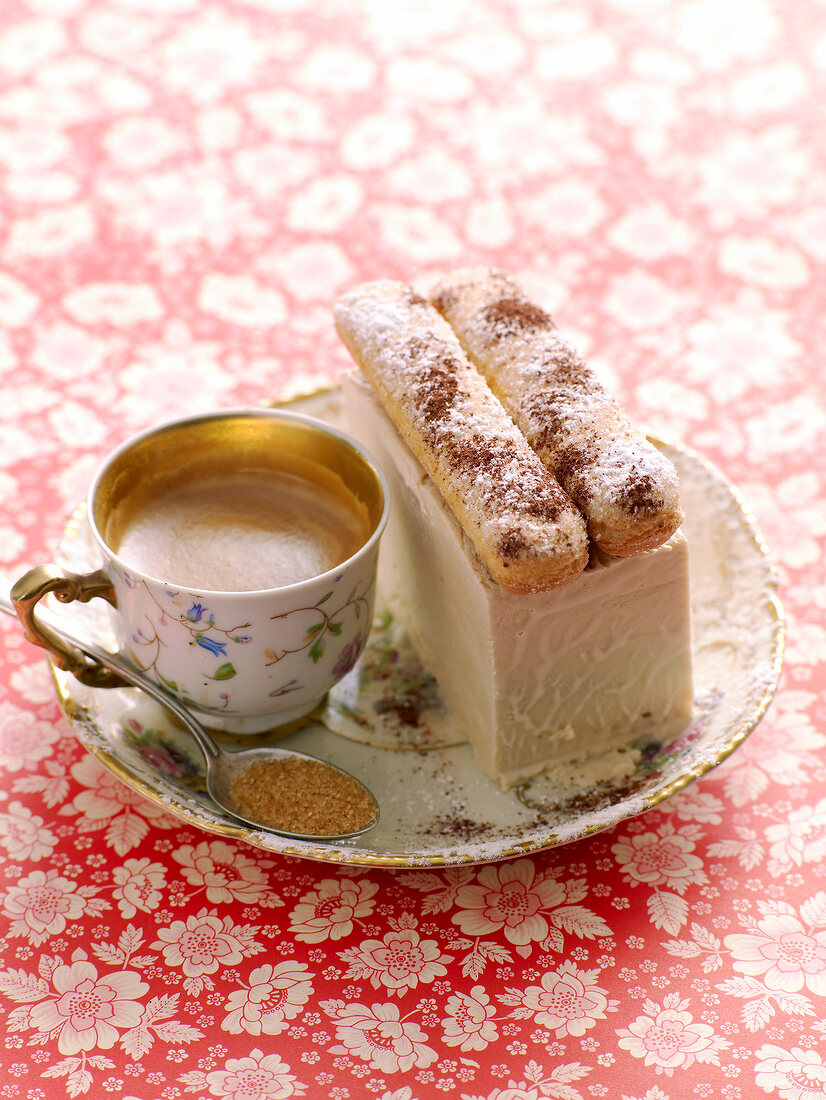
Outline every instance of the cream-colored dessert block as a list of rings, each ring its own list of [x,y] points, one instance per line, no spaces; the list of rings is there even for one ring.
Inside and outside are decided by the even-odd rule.
[[[522,595],[508,593],[495,582],[415,456],[401,438],[367,385],[355,371],[343,381],[344,404],[351,431],[375,454],[390,484],[391,513],[380,556],[379,589],[386,603],[406,627],[421,660],[438,681],[457,731],[471,742],[480,768],[504,787],[556,765],[577,762],[631,746],[649,736],[661,740],[671,737],[690,722],[692,694],[687,542],[679,532],[660,548],[625,558],[596,557],[585,571],[560,590]]]

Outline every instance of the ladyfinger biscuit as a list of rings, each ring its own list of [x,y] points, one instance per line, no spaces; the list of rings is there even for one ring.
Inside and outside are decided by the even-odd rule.
[[[503,272],[482,268],[466,268],[448,274],[435,286],[430,299],[453,328],[470,359],[479,369],[536,452],[583,514],[593,543],[609,555],[624,556],[651,549],[665,542],[682,522],[677,474],[673,466],[632,423],[558,331],[550,316],[527,298],[512,278]]]
[[[506,590],[521,593],[551,589],[563,584],[582,571],[588,561],[588,541],[583,518],[522,436],[480,374],[468,360],[450,326],[426,300],[402,282],[380,281],[359,286],[336,302],[335,319],[339,335],[375,391],[395,426],[435,483],[495,580]]]

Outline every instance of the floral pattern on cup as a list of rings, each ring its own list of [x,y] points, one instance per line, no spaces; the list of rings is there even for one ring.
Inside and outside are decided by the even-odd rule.
[[[290,654],[308,650],[308,655],[313,663],[318,663],[323,656],[330,636],[341,637],[344,627],[344,619],[351,608],[358,619],[366,608],[367,602],[365,596],[353,593],[348,600],[334,611],[329,611],[324,607],[335,593],[332,589],[311,607],[299,607],[275,617],[280,620],[287,620],[294,615],[318,612],[321,620],[308,627],[297,648],[283,648],[281,652],[271,649],[265,650],[269,665],[274,664]],[[351,643],[347,644],[341,652],[348,654],[343,663],[341,655],[334,666],[334,675],[339,678],[352,667],[364,644],[364,639],[360,630]]]
[[[190,634],[190,644],[199,647],[214,658],[228,657],[227,649],[229,645],[247,645],[253,641],[252,635],[245,632],[251,625],[247,622],[228,628],[220,627],[215,620],[215,613],[195,596],[186,611],[179,610],[190,598],[182,598],[182,590],[166,588],[165,593],[170,605],[165,608],[146,581],[124,573],[123,578],[129,588],[142,587],[146,597],[157,609],[156,615],[144,615],[144,625],[130,636],[129,657],[144,672],[151,672],[171,691],[186,701],[191,701],[190,693],[175,680],[164,675],[159,668],[159,662],[163,649],[167,643],[165,635],[172,626],[179,625]],[[238,674],[235,665],[230,658],[209,671],[202,670],[203,676],[216,681],[230,680]],[[229,702],[229,693],[222,693],[226,706]]]
[[[121,569],[114,571],[119,606],[130,606],[129,621],[139,624],[120,643],[132,662],[190,706],[228,715],[250,712],[250,698],[255,695],[259,713],[284,712],[283,704],[272,704],[289,694],[307,712],[323,697],[325,687],[334,684],[352,669],[365,646],[372,618],[375,583],[372,561],[368,559],[361,567],[339,573],[314,590],[322,594],[317,598],[303,586],[292,595],[275,590],[270,605],[245,599],[248,594],[205,594],[161,584]]]

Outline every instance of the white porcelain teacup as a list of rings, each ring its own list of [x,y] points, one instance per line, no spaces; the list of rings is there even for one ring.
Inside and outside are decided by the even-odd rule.
[[[387,489],[381,470],[359,443],[333,427],[294,412],[272,409],[233,409],[169,422],[128,440],[105,459],[93,481],[88,498],[88,520],[101,556],[102,569],[82,576],[40,566],[16,582],[12,594],[29,639],[51,650],[54,663],[95,686],[114,686],[115,678],[60,640],[37,621],[34,605],[50,591],[62,602],[102,597],[111,603],[120,651],[139,669],[169,689],[213,726],[251,734],[307,715],[354,664],[367,639],[372,619],[379,543],[387,518]]]

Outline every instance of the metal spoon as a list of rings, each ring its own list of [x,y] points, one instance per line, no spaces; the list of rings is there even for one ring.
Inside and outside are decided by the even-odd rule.
[[[308,754],[273,746],[229,752],[221,748],[207,731],[185,707],[168,691],[139,673],[120,657],[102,648],[92,641],[77,636],[46,611],[39,609],[38,614],[48,627],[105,667],[117,672],[120,676],[158,702],[177,718],[196,740],[204,755],[207,791],[215,803],[232,816],[258,829],[269,831],[288,838],[306,841],[338,841],[360,835],[376,825],[379,818],[378,803],[366,786],[343,769]],[[234,779],[254,763],[288,758],[318,762],[358,783],[370,797],[375,808],[375,817],[360,829],[332,834],[307,834],[270,826],[254,820],[240,811],[229,790]],[[0,609],[17,617],[11,594],[12,582],[0,574]]]

